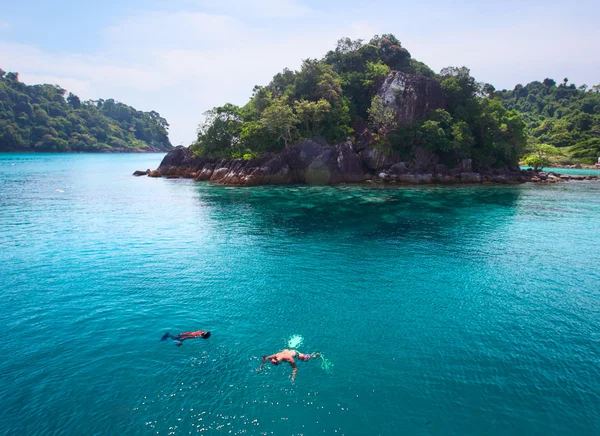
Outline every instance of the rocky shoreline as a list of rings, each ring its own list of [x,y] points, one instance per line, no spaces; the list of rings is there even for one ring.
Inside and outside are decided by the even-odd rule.
[[[516,168],[503,168],[480,172],[473,172],[470,158],[463,160],[457,168],[448,168],[444,165],[431,162],[430,156],[420,156],[409,166],[377,149],[369,146],[369,141],[347,142],[333,146],[320,144],[314,141],[308,140],[291,147],[278,154],[267,154],[250,160],[202,158],[194,157],[188,148],[178,147],[167,154],[156,170],[135,171],[132,175],[141,176],[175,178],[187,178],[219,184],[237,186],[278,185],[307,184],[314,185],[359,184],[406,184],[410,185],[433,184],[516,184],[529,182],[538,183],[556,183],[571,180],[598,180],[598,176],[585,176],[538,172]]]

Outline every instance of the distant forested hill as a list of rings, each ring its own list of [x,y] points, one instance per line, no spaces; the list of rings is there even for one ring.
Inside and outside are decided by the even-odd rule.
[[[91,152],[167,151],[173,148],[168,138],[168,122],[155,111],[143,112],[112,99],[82,102],[77,96],[71,93],[65,98],[67,91],[55,85],[27,85],[19,81],[18,73],[7,73],[0,69],[0,151],[80,151]]]
[[[504,90],[496,93],[508,109],[514,109],[518,111],[527,125],[530,138],[535,142],[548,144],[561,148],[565,154],[582,163],[593,164],[600,155],[600,85],[593,86],[590,90],[586,85],[577,87],[565,78],[558,86],[554,80],[546,79],[542,82],[536,81],[525,85],[518,85],[512,90]]]

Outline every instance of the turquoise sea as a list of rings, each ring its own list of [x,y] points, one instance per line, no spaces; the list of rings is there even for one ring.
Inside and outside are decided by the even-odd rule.
[[[600,434],[600,182],[575,182],[546,185],[450,187],[277,187],[231,188],[193,182],[130,176],[135,169],[156,168],[163,155],[0,154],[0,391],[0,435],[182,435],[186,434],[349,435],[592,435]],[[298,378],[292,383],[290,366],[270,366],[257,373],[261,356],[281,350],[292,335],[303,336],[302,352],[322,352],[335,365],[330,373],[321,370],[320,361],[299,362]],[[188,340],[180,347],[159,340],[163,333],[210,329],[212,338]]]
[[[550,167],[541,169],[546,172],[554,172],[559,174],[580,175],[585,175],[600,176],[600,170],[596,169],[581,169],[563,168],[558,168]],[[523,166],[519,167],[524,170],[530,169],[528,168],[530,167]]]

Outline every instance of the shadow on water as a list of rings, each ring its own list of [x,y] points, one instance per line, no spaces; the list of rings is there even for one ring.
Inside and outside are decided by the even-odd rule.
[[[270,235],[281,230],[289,236],[306,236],[323,234],[367,238],[389,238],[423,234],[427,237],[443,237],[449,234],[454,234],[457,227],[488,226],[498,226],[515,214],[517,202],[521,193],[519,187],[477,186],[467,187],[383,187],[344,186],[332,187],[297,186],[240,188],[215,186],[204,184],[197,187],[198,199],[202,206],[210,208],[209,216],[216,221],[221,221],[226,217],[238,225],[230,230],[237,231],[243,229],[257,235]]]

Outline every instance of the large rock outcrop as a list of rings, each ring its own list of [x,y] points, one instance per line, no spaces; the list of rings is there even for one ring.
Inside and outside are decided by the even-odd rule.
[[[249,160],[235,159],[205,159],[193,157],[189,149],[177,148],[166,155],[157,171],[160,175],[168,177],[191,177],[197,180],[225,184],[238,185],[291,184],[305,183],[318,185],[361,182],[369,178],[369,173],[359,155],[355,151],[350,141],[333,146],[322,145],[308,139],[275,155],[269,154]]]
[[[429,110],[441,109],[445,107],[445,95],[440,85],[436,80],[424,76],[407,74],[399,71],[390,71],[379,88],[378,93],[387,105],[395,109],[397,122],[402,125],[409,125],[422,116]]]
[[[388,156],[380,150],[369,146],[359,151],[352,142],[348,141],[334,146],[324,145],[308,140],[286,149],[279,154],[269,154],[249,160],[237,159],[213,159],[195,158],[187,148],[178,148],[168,153],[157,170],[145,172],[151,177],[188,178],[220,184],[246,186],[265,185],[300,184],[325,185],[348,183],[422,184],[521,183],[519,182],[546,180],[532,172],[506,168],[483,173],[472,172],[470,160],[462,161],[456,168],[450,169],[438,163],[420,167],[418,158],[409,165],[398,161],[392,154]],[[548,179],[549,183],[564,180],[557,177]]]

